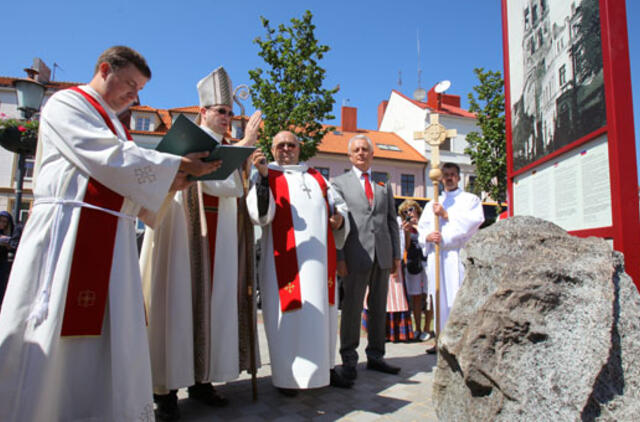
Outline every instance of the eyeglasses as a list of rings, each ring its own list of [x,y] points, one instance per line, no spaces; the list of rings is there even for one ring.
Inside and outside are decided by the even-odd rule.
[[[297,144],[292,142],[280,142],[282,143],[278,143],[276,146],[277,149],[283,149],[286,147],[289,149],[295,149],[297,146]]]
[[[234,116],[234,114],[232,110],[227,110],[223,108],[210,108],[210,109],[223,116],[227,114],[230,118]]]
[[[416,210],[412,207],[407,208],[404,212],[404,215],[408,215],[414,212]]]

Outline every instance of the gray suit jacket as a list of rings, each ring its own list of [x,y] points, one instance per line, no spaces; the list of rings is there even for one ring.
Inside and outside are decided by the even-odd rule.
[[[399,229],[396,217],[394,197],[389,182],[384,187],[374,182],[374,206],[370,207],[364,191],[353,169],[333,179],[332,183],[335,189],[345,200],[349,209],[350,231],[344,246],[338,253],[338,260],[346,260],[348,272],[361,272],[366,271],[372,266],[376,255],[380,269],[391,269],[393,259],[400,259],[399,236]]]

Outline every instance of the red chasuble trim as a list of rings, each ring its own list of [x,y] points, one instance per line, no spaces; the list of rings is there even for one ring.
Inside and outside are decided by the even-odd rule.
[[[282,312],[293,311],[302,308],[299,272],[295,238],[288,185],[284,173],[269,169],[269,183],[271,191],[275,199],[276,209],[272,227],[275,266]]]
[[[117,217],[95,209],[82,208],[79,219],[78,228],[69,278],[61,334],[63,336],[100,335],[104,318],[118,221]],[[120,211],[125,198],[90,177],[83,202],[115,211]],[[82,95],[100,114],[111,131],[117,136],[117,132],[109,116],[97,100],[81,89],[74,87],[70,89]],[[127,137],[131,141],[129,133],[125,129]]]
[[[208,234],[209,255],[210,265],[210,279],[211,287],[213,284],[213,280],[215,265],[216,239],[217,233],[218,217],[219,197],[203,194],[203,202]]]
[[[335,243],[332,229],[328,222],[327,227],[327,260],[328,282],[328,299],[331,306],[335,305],[335,287],[336,277],[337,261]],[[331,213],[327,195],[328,188],[325,180],[319,172],[314,169],[309,169],[308,171],[311,176],[313,176],[321,187],[327,208],[327,216],[330,217]]]

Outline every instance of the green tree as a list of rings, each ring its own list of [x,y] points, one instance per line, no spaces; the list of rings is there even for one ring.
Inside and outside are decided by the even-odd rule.
[[[598,0],[584,0],[581,4],[579,10],[579,19],[577,35],[579,39],[577,45],[572,45],[571,52],[576,62],[580,79],[579,84],[590,75],[594,75],[601,71],[603,67],[601,41],[600,13]]]
[[[270,148],[273,136],[281,130],[288,129],[296,133],[302,143],[300,159],[304,161],[316,154],[318,144],[327,132],[335,129],[331,127],[325,128],[319,122],[335,118],[331,113],[335,101],[333,96],[340,88],[326,89],[322,87],[326,72],[318,63],[329,50],[328,46],[320,44],[314,34],[315,25],[312,24],[312,14],[308,9],[301,19],[293,18],[289,27],[281,24],[274,30],[266,18],[261,17],[262,24],[266,31],[266,36],[262,38],[258,37],[253,41],[260,46],[259,56],[264,60],[267,69],[257,68],[248,72],[253,83],[250,88],[253,104],[258,109],[262,110],[264,118],[263,126],[259,135],[258,145],[271,157]]]
[[[469,145],[464,152],[470,156],[476,170],[476,178],[472,188],[473,192],[477,194],[484,192],[500,204],[506,199],[506,156],[504,100],[504,82],[500,71],[486,71],[482,68],[477,68],[473,70],[480,83],[472,89],[477,93],[477,100],[472,91],[468,96],[470,104],[469,110],[476,113],[478,126],[482,133],[471,132],[465,137]]]

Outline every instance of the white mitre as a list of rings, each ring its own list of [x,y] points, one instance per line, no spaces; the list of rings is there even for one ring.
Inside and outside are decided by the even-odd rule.
[[[225,69],[221,66],[199,81],[197,85],[198,94],[201,107],[206,107],[214,105],[227,105],[232,107],[232,83]]]

